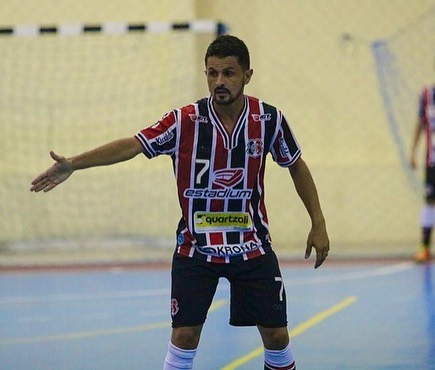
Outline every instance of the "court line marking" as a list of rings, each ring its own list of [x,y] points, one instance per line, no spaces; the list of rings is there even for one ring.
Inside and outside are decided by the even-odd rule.
[[[76,293],[41,296],[10,296],[0,297],[0,305],[17,304],[42,303],[47,302],[83,301],[92,300],[104,300],[148,297],[153,296],[166,296],[170,290],[168,287],[161,289],[134,290],[120,291],[113,291],[88,294]],[[387,275],[396,273],[413,268],[416,264],[409,262],[404,262],[398,264],[360,271],[354,271],[346,273],[340,273],[332,275],[323,274],[319,276],[308,278],[297,278],[285,279],[285,286],[306,285],[334,282],[339,282],[349,280],[355,280]],[[226,289],[218,288],[218,290],[228,290]]]
[[[77,340],[100,336],[104,336],[124,334],[146,331],[157,329],[170,327],[172,322],[168,321],[151,324],[128,327],[123,327],[108,329],[90,331],[78,332],[74,333],[43,336],[23,338],[12,338],[0,339],[0,346],[23,344],[30,344],[56,341]],[[212,303],[209,312],[212,312],[228,304],[228,299],[222,299]]]
[[[170,292],[170,288],[165,289],[155,289],[139,290],[117,291],[102,292],[89,294],[77,293],[62,294],[42,296],[13,296],[0,298],[0,305],[11,304],[24,304],[33,303],[56,302],[79,301],[96,300],[136,298],[155,296],[167,296]]]
[[[415,263],[409,262],[402,262],[394,265],[365,270],[348,272],[328,275],[317,276],[309,278],[295,278],[285,282],[286,286],[303,285],[317,284],[322,283],[339,282],[351,280],[357,280],[371,278],[393,274],[408,270],[415,267]]]
[[[345,309],[357,301],[358,298],[355,296],[350,296],[345,299],[337,304],[325,310],[320,312],[309,319],[307,321],[303,322],[290,331],[289,333],[292,338],[296,337],[301,334],[320,323],[329,317],[334,315]],[[250,361],[259,356],[263,354],[263,346],[261,346],[256,349],[224,366],[219,370],[234,370]]]

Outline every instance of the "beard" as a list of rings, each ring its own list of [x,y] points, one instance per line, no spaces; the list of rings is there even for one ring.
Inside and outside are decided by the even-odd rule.
[[[214,101],[216,104],[225,106],[230,105],[236,101],[243,93],[243,89],[240,89],[236,94],[232,95],[230,91],[230,90],[223,88],[216,88],[213,95]]]

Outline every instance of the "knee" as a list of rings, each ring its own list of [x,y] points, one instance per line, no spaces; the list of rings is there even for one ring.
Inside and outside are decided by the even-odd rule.
[[[171,339],[172,344],[180,348],[185,349],[196,349],[198,345],[202,326],[193,326],[191,327],[185,327],[173,328],[172,332]]]
[[[265,328],[259,327],[259,329],[262,339],[265,348],[271,350],[280,350],[286,347],[289,343],[289,336],[288,331],[286,327],[282,328]]]

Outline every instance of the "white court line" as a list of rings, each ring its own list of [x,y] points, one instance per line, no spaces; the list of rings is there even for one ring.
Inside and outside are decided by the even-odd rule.
[[[149,290],[143,289],[145,290],[119,291],[113,291],[100,293],[76,294],[64,294],[40,296],[12,296],[0,298],[0,305],[11,304],[37,303],[50,302],[54,302],[94,300],[118,299],[158,296],[166,296],[170,294],[170,289],[153,289]]]
[[[408,270],[415,266],[415,264],[411,262],[405,262],[394,265],[371,269],[367,270],[350,272],[327,275],[316,276],[310,278],[286,279],[286,285],[306,285],[324,283],[334,282],[338,282],[350,280],[358,280],[393,274]]]
[[[31,337],[13,338],[0,338],[0,346],[13,345],[19,345],[37,343],[59,341],[78,340],[95,337],[106,336],[110,336],[155,330],[164,328],[165,329],[170,328],[172,322],[168,321],[164,321],[143,325],[118,327],[106,329],[94,330],[70,333],[63,333],[51,335]],[[213,302],[209,310],[210,314],[224,306],[228,305],[227,299],[223,299]]]
[[[100,293],[74,294],[65,294],[41,296],[7,296],[0,299],[0,305],[15,304],[41,303],[48,302],[82,301],[97,300],[109,300],[146,297],[155,296],[169,296],[170,292],[169,288],[165,289],[151,289],[124,291],[113,291]],[[323,275],[307,278],[293,278],[285,280],[286,286],[305,285],[353,280],[364,279],[388,275],[411,269],[415,264],[411,262],[405,262],[389,266],[387,266],[360,271],[342,273],[327,275]],[[228,287],[223,288],[221,287],[217,290],[228,290]]]

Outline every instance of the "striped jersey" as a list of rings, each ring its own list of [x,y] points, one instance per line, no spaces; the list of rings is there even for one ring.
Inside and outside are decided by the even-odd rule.
[[[419,107],[418,116],[422,121],[423,125],[426,135],[426,163],[427,167],[435,165],[435,85],[433,86],[428,86],[423,89],[419,97]]]
[[[229,263],[234,255],[245,260],[264,254],[271,246],[266,208],[264,201],[264,177],[267,153],[270,153],[274,161],[281,166],[290,167],[301,155],[300,147],[285,118],[279,110],[253,97],[245,96],[243,110],[231,134],[228,133],[214,109],[212,97],[205,98],[179,109],[173,110],[152,126],[143,129],[134,136],[142,143],[144,153],[149,159],[164,154],[171,156],[178,190],[178,196],[182,214],[177,231],[177,252],[183,255],[203,258],[210,262]]]

